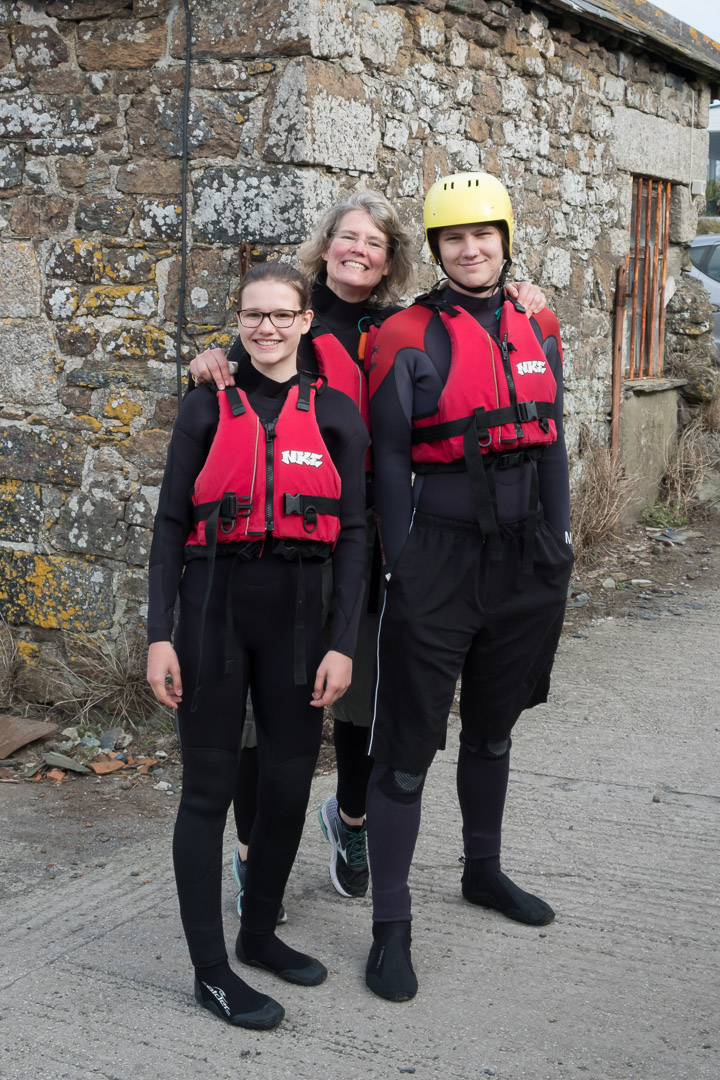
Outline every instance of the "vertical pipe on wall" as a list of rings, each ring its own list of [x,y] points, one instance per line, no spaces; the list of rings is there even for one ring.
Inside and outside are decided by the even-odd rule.
[[[182,122],[182,159],[181,182],[181,257],[180,278],[178,294],[178,307],[175,342],[177,396],[179,410],[182,399],[182,364],[181,343],[184,320],[184,310],[187,269],[187,183],[188,161],[188,129],[191,49],[191,16],[188,0],[184,0],[186,41],[185,54],[185,71]]]

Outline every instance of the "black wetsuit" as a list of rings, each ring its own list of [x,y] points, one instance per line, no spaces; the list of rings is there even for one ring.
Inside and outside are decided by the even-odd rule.
[[[302,558],[306,601],[304,640],[308,684],[297,686],[294,677],[298,560],[283,557],[268,540],[260,557],[238,560],[218,549],[200,656],[201,613],[208,574],[207,559],[185,559],[185,543],[191,528],[191,490],[216,432],[219,412],[215,390],[202,386],[186,397],[173,430],[150,555],[149,642],[171,640],[175,597],[180,596],[180,617],[175,642],[185,691],[178,715],[183,755],[183,788],[174,839],[174,859],[183,924],[195,968],[207,968],[226,959],[221,912],[222,831],[235,788],[243,718],[248,686],[252,681],[258,736],[260,775],[243,913],[243,927],[260,932],[272,931],[300,838],[321,734],[322,710],[309,705],[315,673],[326,648],[322,634],[324,565],[318,559]],[[341,481],[340,534],[333,556],[334,617],[330,647],[352,658],[362,605],[365,552],[365,496],[364,459],[369,436],[356,408],[347,397],[329,388],[316,396],[316,419]],[[236,380],[263,421],[277,417],[293,380],[279,385],[246,364]],[[228,633],[233,664],[228,674],[224,664]],[[195,709],[191,708],[196,682],[200,685]]]
[[[558,343],[554,337],[543,338],[537,322],[532,324],[558,386],[554,412],[558,437],[539,460],[493,470],[501,545],[500,561],[492,560],[490,546],[481,532],[468,471],[411,476],[411,417],[433,413],[450,371],[451,343],[438,314],[428,323],[423,348],[403,348],[370,399],[376,471],[376,504],[389,580],[379,642],[379,682],[370,753],[376,761],[367,802],[375,921],[392,922],[411,918],[407,876],[419,824],[422,782],[436,751],[444,747],[447,719],[458,677],[462,675],[461,711],[462,728],[458,778],[466,857],[481,858],[498,855],[509,764],[510,732],[521,711],[546,699],[551,668],[561,628],[572,557],[570,542],[568,471],[563,433],[562,366]],[[465,308],[491,335],[498,336],[500,296],[476,300],[447,287],[441,295],[451,304]],[[533,573],[524,573],[525,522],[530,509],[532,470],[537,466],[541,509],[535,534]]]
[[[346,693],[332,708],[337,769],[337,801],[344,812],[352,818],[359,818],[365,815],[367,787],[371,766],[367,753],[367,735],[371,720],[378,618],[373,611],[364,610],[360,623],[353,672],[353,683]],[[351,302],[340,298],[321,280],[312,289],[311,304],[315,318],[337,338],[353,359],[357,359],[361,335],[368,330],[371,323],[378,324],[400,309],[396,305],[370,306],[367,301]],[[257,775],[257,757],[252,743],[243,746],[237,789],[233,802],[238,837],[241,842],[248,843],[255,812],[254,788]],[[317,361],[309,333],[301,339],[298,355],[298,368],[317,374]],[[237,363],[241,374],[249,365],[249,359],[238,336],[228,355],[228,359]],[[371,561],[375,531],[374,516],[370,513],[367,539]],[[366,501],[369,512],[373,505],[372,473],[366,475]]]

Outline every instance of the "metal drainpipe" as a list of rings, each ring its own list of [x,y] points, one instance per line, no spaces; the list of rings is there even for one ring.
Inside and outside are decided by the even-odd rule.
[[[187,184],[188,162],[188,131],[192,24],[189,4],[189,0],[183,0],[185,13],[186,40],[184,89],[182,123],[182,161],[181,184],[181,262],[178,298],[178,308],[175,343],[178,410],[182,401],[182,366],[181,343],[184,320],[184,308],[186,285],[187,261]]]

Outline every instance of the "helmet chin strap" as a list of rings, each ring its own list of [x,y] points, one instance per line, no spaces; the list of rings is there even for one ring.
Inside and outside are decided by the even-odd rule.
[[[438,258],[438,263],[448,279],[463,290],[474,295],[495,291],[504,287],[512,262],[511,258],[505,261],[497,281],[493,283],[481,286],[473,287],[467,285],[459,281],[448,274],[442,262]]]

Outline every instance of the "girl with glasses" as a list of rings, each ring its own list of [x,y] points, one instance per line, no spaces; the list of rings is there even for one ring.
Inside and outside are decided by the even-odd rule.
[[[234,384],[219,390],[206,385],[185,398],[173,431],[156,519],[150,562],[148,679],[158,700],[176,710],[183,753],[183,784],[173,850],[181,917],[195,973],[195,1000],[230,1024],[259,1029],[274,1027],[285,1015],[281,1004],[249,987],[229,966],[222,928],[221,873],[223,831],[236,786],[245,700],[252,684],[258,740],[257,807],[236,956],[246,965],[262,968],[293,984],[318,985],[328,974],[322,962],[279,941],[275,933],[283,893],[299,844],[321,737],[323,708],[332,705],[348,688],[364,586],[366,428],[354,404],[319,377],[298,372],[297,351],[313,320],[307,282],[296,270],[282,263],[253,267],[241,281],[238,300],[238,333],[246,358]],[[332,560],[335,615],[329,649],[323,643],[323,579],[327,561]],[[180,598],[180,617],[173,647],[171,643],[175,597]]]

